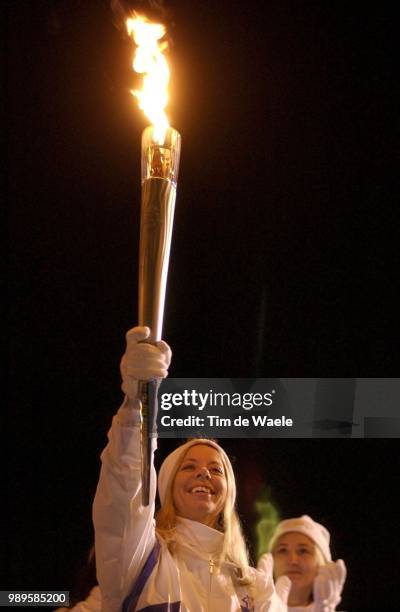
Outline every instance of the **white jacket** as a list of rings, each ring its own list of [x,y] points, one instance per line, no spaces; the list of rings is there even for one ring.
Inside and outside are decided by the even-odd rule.
[[[253,568],[255,582],[250,587],[237,585],[234,581],[234,564],[224,563],[217,571],[211,562],[217,558],[222,546],[223,534],[200,523],[186,519],[178,519],[176,528],[177,542],[173,554],[169,551],[165,541],[155,534],[154,505],[156,490],[156,473],[152,465],[150,489],[150,503],[147,508],[141,505],[141,471],[138,418],[137,410],[128,408],[125,403],[114,418],[108,435],[109,443],[101,455],[102,465],[93,511],[95,534],[97,574],[102,596],[102,612],[120,612],[126,598],[131,594],[130,612],[144,610],[151,612],[158,604],[157,611],[205,612],[286,612],[286,607],[275,593],[272,578]],[[137,587],[142,582],[142,588]]]

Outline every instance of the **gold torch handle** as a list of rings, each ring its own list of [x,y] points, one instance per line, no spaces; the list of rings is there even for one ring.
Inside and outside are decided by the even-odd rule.
[[[155,342],[161,339],[162,333],[165,299],[173,223],[180,149],[180,137],[177,131],[172,128],[168,129],[162,145],[153,141],[153,127],[144,130],[142,141],[142,190],[139,265],[139,325],[150,327],[151,333],[148,342]],[[140,382],[139,397],[142,405],[141,412],[142,502],[145,506],[149,505],[151,460],[152,450],[151,438],[156,435],[157,401],[158,380],[147,383]]]

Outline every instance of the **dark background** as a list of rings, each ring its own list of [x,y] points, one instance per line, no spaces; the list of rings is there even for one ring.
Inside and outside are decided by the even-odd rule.
[[[183,142],[164,332],[175,354],[170,373],[176,377],[385,377],[398,375],[398,240],[395,159],[399,125],[395,114],[398,85],[393,11],[386,2],[369,7],[327,2],[176,2],[168,3],[171,36],[171,122],[181,133]],[[98,458],[110,420],[121,399],[118,365],[127,329],[136,323],[138,228],[140,209],[140,136],[146,122],[128,90],[138,84],[130,68],[132,44],[116,26],[120,21],[106,1],[39,0],[7,3],[7,79],[9,299],[9,466],[6,564],[8,571],[2,589],[69,589],[92,538],[90,512],[99,466]],[[262,483],[268,484],[283,517],[307,512],[332,530],[334,555],[344,558],[350,571],[342,606],[351,610],[397,610],[395,575],[399,521],[393,498],[399,476],[397,440],[224,440],[223,444],[236,456],[240,487],[240,506],[249,539],[255,517],[251,507]]]

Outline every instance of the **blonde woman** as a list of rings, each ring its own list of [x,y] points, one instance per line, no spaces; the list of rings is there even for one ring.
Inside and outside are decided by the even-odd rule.
[[[287,575],[290,580],[291,586],[288,601],[288,612],[333,612],[341,600],[341,594],[346,576],[345,563],[341,559],[333,563],[330,548],[330,534],[324,526],[316,522],[306,514],[300,517],[285,520],[279,523],[269,544],[269,549],[273,558],[275,580]]]
[[[204,439],[191,440],[178,448],[167,457],[160,470],[158,481],[161,509],[155,519],[156,474],[153,466],[150,490],[150,506],[144,507],[141,502],[141,488],[137,381],[166,377],[172,353],[165,341],[153,346],[144,342],[151,332],[145,327],[137,327],[127,333],[127,349],[121,363],[121,369],[125,399],[113,421],[109,434],[109,442],[101,457],[102,467],[94,504],[94,517],[97,571],[102,600],[102,610],[106,612],[129,611],[234,612],[267,611],[286,612],[286,606],[274,587],[271,568],[268,564],[260,571],[249,566],[247,552],[235,506],[236,492],[235,479],[229,457],[215,441]],[[282,598],[288,582],[286,578],[282,586]]]

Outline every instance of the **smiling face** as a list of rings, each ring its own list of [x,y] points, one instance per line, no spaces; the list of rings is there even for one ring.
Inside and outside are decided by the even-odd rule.
[[[175,477],[172,492],[174,505],[178,516],[200,522],[211,527],[216,527],[219,515],[223,510],[227,495],[227,480],[224,466],[219,452],[211,446],[203,444],[196,444],[188,449],[178,470]]]
[[[320,557],[317,547],[311,539],[301,533],[291,532],[282,535],[278,540],[273,549],[274,565],[274,577],[278,578],[283,575],[288,576],[292,583],[288,604],[292,606],[307,605],[312,599],[313,582],[317,574],[320,563]]]

